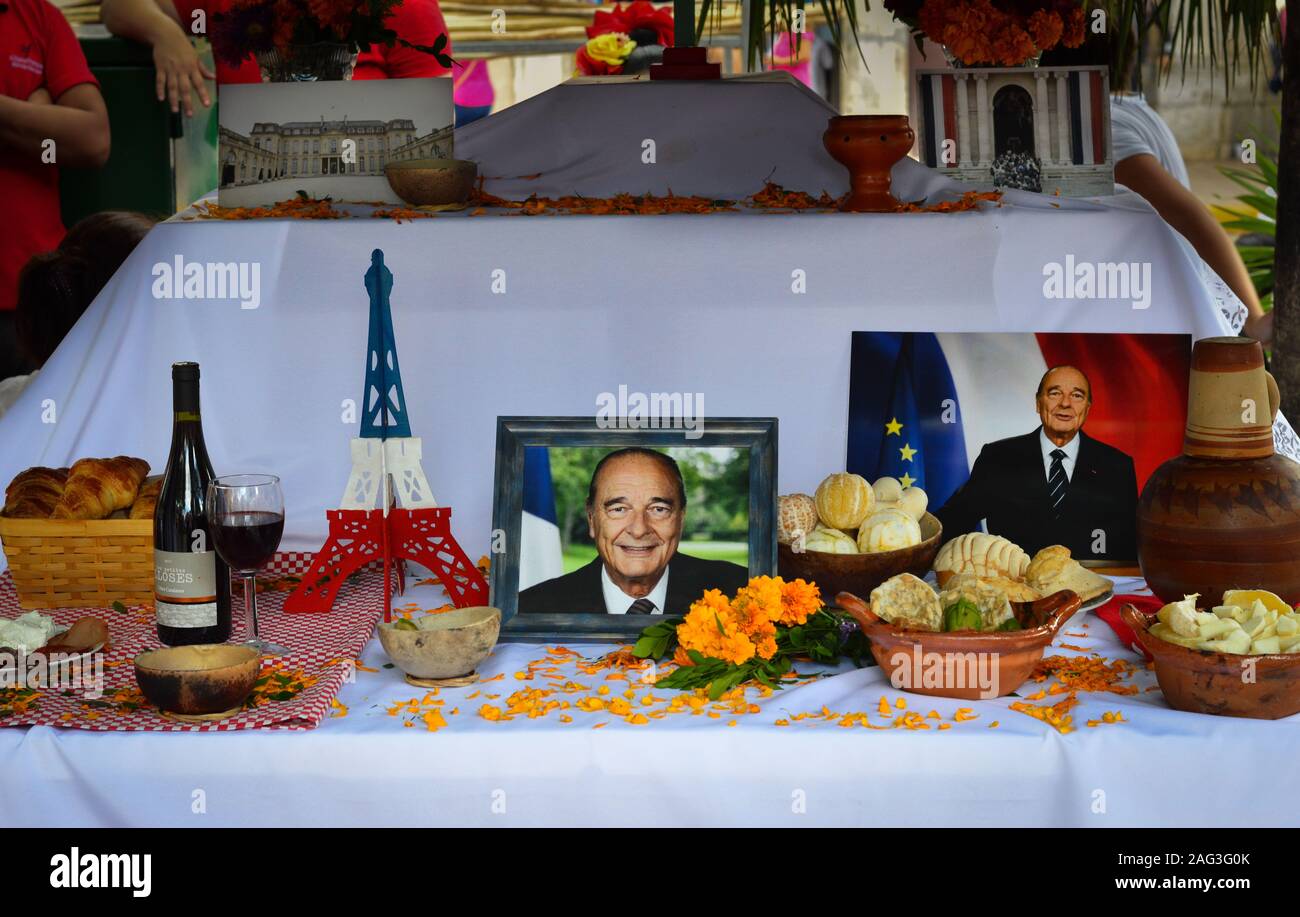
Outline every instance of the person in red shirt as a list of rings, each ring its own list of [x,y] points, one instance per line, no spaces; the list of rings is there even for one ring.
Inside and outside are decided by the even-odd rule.
[[[215,75],[202,64],[190,40],[196,26],[194,12],[203,10],[209,32],[214,14],[228,12],[232,0],[103,0],[101,14],[105,25],[114,34],[151,45],[155,59],[157,99],[168,101],[173,112],[183,109],[187,117],[192,115],[195,95],[205,107],[212,103],[204,81],[215,78],[219,84],[260,82],[260,72],[251,53],[237,68],[218,60]],[[359,55],[353,79],[413,78],[445,75],[447,71],[433,55],[397,44],[392,47],[374,45]],[[406,41],[416,45],[433,46],[438,36],[448,33],[437,0],[404,0],[384,23]],[[450,37],[444,53],[451,55]]]
[[[5,227],[0,234],[0,379],[29,369],[17,353],[13,324],[19,271],[33,255],[56,248],[66,233],[60,215],[58,167],[99,167],[107,161],[110,148],[109,118],[100,90],[69,24],[61,12],[46,0],[0,0],[0,223]]]

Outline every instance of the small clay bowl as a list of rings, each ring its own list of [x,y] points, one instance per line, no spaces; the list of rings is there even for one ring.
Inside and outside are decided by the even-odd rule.
[[[1121,617],[1153,659],[1157,680],[1168,704],[1175,709],[1195,713],[1265,719],[1280,719],[1300,712],[1300,654],[1228,654],[1179,646],[1151,634],[1148,629],[1155,618],[1147,616],[1130,604],[1121,608]],[[1253,660],[1253,666],[1242,665],[1248,660]]]
[[[416,630],[397,628],[394,623],[381,623],[378,628],[381,644],[393,663],[407,675],[421,679],[448,679],[468,675],[487,657],[497,643],[501,622],[501,610],[488,606],[474,606],[422,617],[414,621]]]
[[[148,650],[139,654],[134,659],[136,679],[145,697],[161,710],[190,716],[224,712],[241,705],[252,691],[260,671],[260,654],[252,647],[235,644],[200,644]]]
[[[894,687],[917,694],[974,700],[1007,695],[1017,690],[1029,676],[1060,629],[1083,603],[1075,592],[1063,590],[1030,603],[1010,603],[1023,629],[1017,631],[995,632],[973,631],[932,632],[900,628],[874,615],[867,602],[850,593],[839,593],[836,603],[854,617],[869,640],[873,656]],[[982,673],[987,684],[979,683]]]
[[[434,207],[449,207],[465,204],[471,195],[477,175],[476,162],[452,159],[418,159],[387,163],[384,173],[393,191],[404,201],[413,206]]]
[[[785,580],[801,578],[818,585],[823,596],[832,596],[844,591],[866,596],[879,585],[894,576],[907,571],[923,579],[937,555],[942,537],[942,525],[934,515],[926,512],[920,521],[922,541],[917,545],[899,550],[867,554],[838,554],[810,551],[795,552],[788,544],[778,544],[778,571]]]

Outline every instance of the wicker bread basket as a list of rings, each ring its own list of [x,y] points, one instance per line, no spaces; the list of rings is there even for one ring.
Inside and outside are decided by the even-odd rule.
[[[0,517],[0,541],[11,571],[21,607],[31,609],[66,607],[105,607],[117,601],[127,605],[153,605],[153,518],[89,520],[19,519]]]

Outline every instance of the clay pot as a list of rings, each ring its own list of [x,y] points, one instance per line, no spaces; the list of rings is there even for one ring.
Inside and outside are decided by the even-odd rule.
[[[1224,590],[1261,588],[1273,591],[1289,603],[1300,603],[1300,465],[1273,453],[1272,422],[1280,401],[1276,384],[1265,370],[1260,343],[1243,338],[1212,338],[1195,342],[1189,385],[1189,407],[1183,454],[1165,463],[1146,481],[1137,509],[1137,544],[1142,571],[1154,593],[1166,602],[1180,600],[1185,594],[1200,593],[1199,607],[1220,604]]]
[[[893,686],[912,693],[970,700],[1004,696],[1017,690],[1027,679],[1062,626],[1080,609],[1082,602],[1076,593],[1064,590],[1030,603],[1011,603],[1022,631],[992,632],[968,631],[936,632],[905,629],[880,619],[860,597],[846,592],[838,594],[835,602],[853,617],[869,640],[873,656]]]
[[[849,170],[851,193],[840,206],[842,211],[863,212],[892,212],[899,209],[900,203],[890,192],[891,167],[906,155],[916,139],[906,115],[832,116],[822,141],[830,155]]]
[[[778,544],[778,572],[786,580],[801,578],[818,585],[824,599],[845,592],[867,595],[884,581],[907,571],[921,578],[925,576],[937,555],[942,539],[942,525],[933,514],[925,513],[920,522],[922,543],[898,550],[866,554],[839,554],[811,551],[796,552],[787,544]]]
[[[1149,633],[1152,617],[1141,613],[1131,604],[1121,609],[1121,617],[1153,659],[1157,680],[1168,704],[1175,709],[1197,713],[1267,719],[1279,719],[1300,712],[1300,654],[1235,655],[1194,649],[1171,643]],[[1246,660],[1253,661],[1253,678],[1243,678]]]

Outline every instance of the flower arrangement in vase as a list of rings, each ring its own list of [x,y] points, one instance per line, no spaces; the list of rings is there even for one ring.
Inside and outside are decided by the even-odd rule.
[[[1042,53],[1058,46],[1076,48],[1083,44],[1085,36],[1084,8],[1077,0],[886,0],[884,6],[898,20],[908,25],[918,45],[925,36],[942,46],[949,62],[958,67],[986,66],[1005,67],[1034,66]]]
[[[635,0],[625,7],[616,3],[612,11],[599,10],[594,13],[592,24],[585,29],[589,40],[575,54],[575,76],[606,75],[639,72],[661,58],[663,48],[674,46],[674,20],[671,8],[666,6],[657,7],[648,0]]]
[[[215,56],[237,67],[250,53],[256,57],[265,82],[350,79],[359,53],[378,43],[391,47],[396,43],[434,56],[443,67],[450,69],[452,62],[446,51],[448,39],[444,32],[429,46],[417,45],[399,37],[385,22],[401,3],[397,0],[235,0],[227,11],[214,14],[211,38]]]

